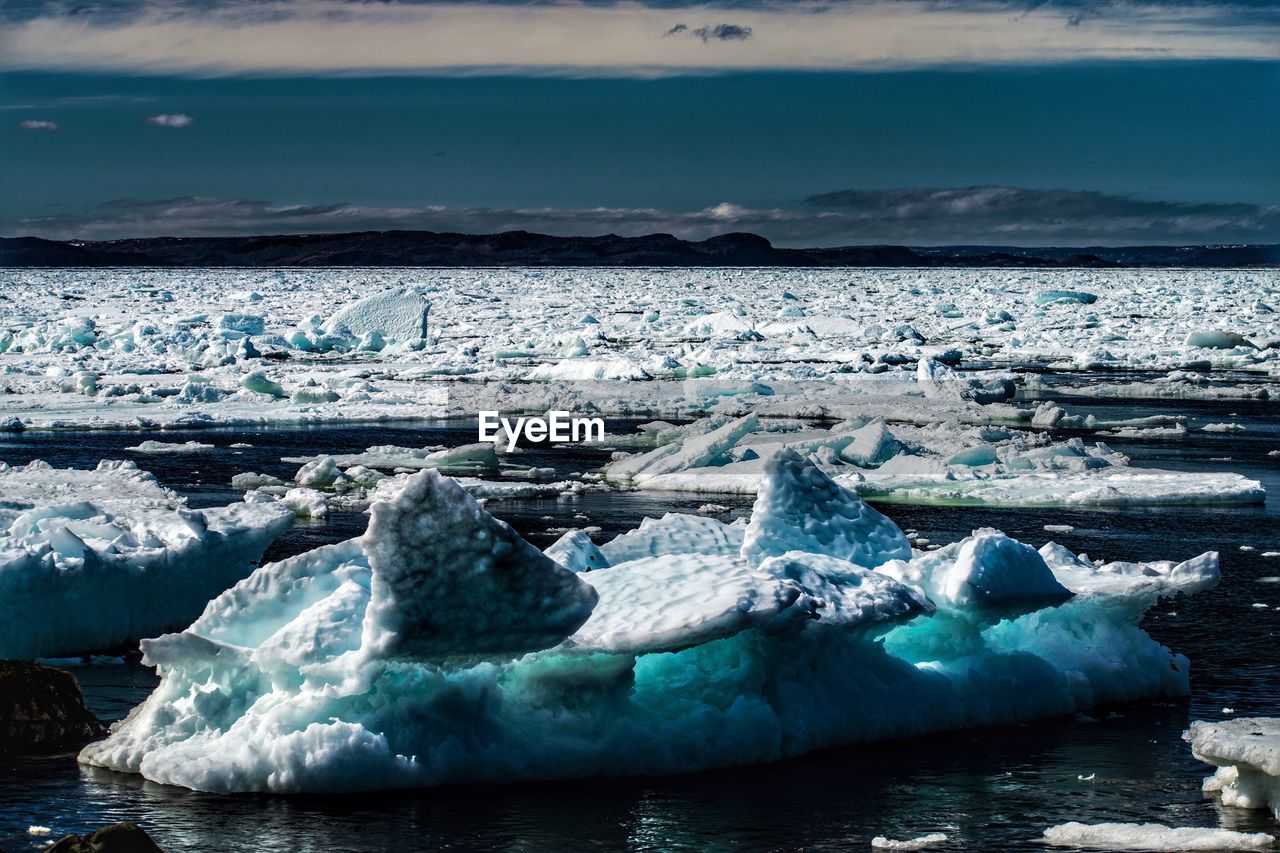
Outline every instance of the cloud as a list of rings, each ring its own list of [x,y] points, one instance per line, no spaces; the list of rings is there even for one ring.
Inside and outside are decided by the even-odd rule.
[[[683,7],[705,19],[734,23],[673,25],[670,3],[576,0],[549,2],[346,2],[342,0],[266,0],[260,3],[154,3],[120,0],[109,14],[73,14],[65,4],[50,4],[4,21],[0,29],[0,69],[117,71],[160,74],[223,75],[253,73],[366,74],[409,73],[452,74],[519,73],[642,76],[741,69],[883,69],[962,65],[1139,59],[1280,59],[1280,6],[1147,0],[1088,0],[1086,4],[997,0],[797,0],[713,0],[712,4]]]
[[[194,120],[191,116],[179,113],[180,114],[160,114],[149,116],[143,119],[143,122],[148,125],[167,128],[184,128],[192,124]]]
[[[36,131],[57,132],[61,130],[60,125],[53,121],[45,120],[28,119],[17,122],[18,127],[25,130]]]
[[[674,35],[685,34],[700,39],[704,44],[713,40],[720,41],[742,41],[752,37],[753,31],[751,27],[723,23],[712,26],[702,26],[692,30],[685,23],[678,23],[664,33],[664,37],[669,37]]]
[[[712,27],[701,27],[692,31],[692,34],[700,38],[704,43],[713,39],[719,41],[737,41],[751,38],[753,31],[751,27],[729,24],[719,24]]]
[[[894,244],[922,245],[975,244],[1032,246],[1280,242],[1280,206],[1140,200],[1132,197],[1074,190],[1040,190],[1005,187],[847,190],[819,195],[785,207],[759,208],[726,202],[698,210],[674,211],[651,208],[467,208],[440,206],[395,207],[346,203],[294,205],[255,200],[184,197],[160,200],[118,200],[86,210],[0,222],[0,232],[64,239],[109,239],[146,236],[210,236],[413,229],[478,233],[523,230],[566,236],[614,233],[631,236],[662,232],[696,240],[732,231],[752,231],[787,246]]]
[[[1140,199],[1133,196],[1064,189],[1039,190],[1002,186],[978,186],[962,188],[908,188],[877,190],[844,190],[804,198],[805,207],[836,213],[852,226],[898,235],[898,242],[1001,242],[1017,244],[1167,242],[1171,240],[1197,242],[1234,241],[1270,242],[1280,239],[1280,206],[1264,206],[1242,203],[1188,202]]]

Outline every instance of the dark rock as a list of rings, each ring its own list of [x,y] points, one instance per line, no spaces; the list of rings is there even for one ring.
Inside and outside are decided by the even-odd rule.
[[[0,660],[0,753],[15,752],[45,751],[79,743],[105,733],[105,726],[86,709],[78,683],[71,673],[29,662]]]
[[[123,822],[110,825],[84,835],[69,834],[60,838],[46,849],[46,853],[162,853],[161,849],[148,835],[145,831],[132,822]]]

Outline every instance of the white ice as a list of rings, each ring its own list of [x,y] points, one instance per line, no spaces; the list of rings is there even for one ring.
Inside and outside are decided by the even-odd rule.
[[[784,416],[846,416],[850,406],[900,422],[1027,423],[1034,408],[1004,401],[1015,388],[1035,392],[1040,370],[1083,372],[1058,390],[1088,396],[1273,397],[1280,356],[1280,280],[1274,270],[597,270],[10,270],[0,271],[5,292],[22,296],[0,304],[0,360],[9,394],[0,399],[0,422],[23,428],[344,422],[475,414],[470,391],[452,380],[502,383],[515,408],[580,410],[690,414],[714,409]],[[1142,380],[1098,382],[1098,368],[1143,371]],[[1257,381],[1214,382],[1214,370],[1239,370]]]
[[[1070,822],[1049,828],[1044,833],[1045,842],[1053,846],[1122,851],[1195,851],[1272,850],[1276,839],[1266,832],[1248,833],[1216,828],[1186,827],[1171,827],[1154,823],[1109,823],[1089,824]]]
[[[1194,756],[1218,769],[1204,781],[1204,791],[1219,794],[1223,804],[1242,808],[1270,810],[1275,820],[1280,821],[1280,718],[1249,717],[1217,722],[1194,721],[1183,737],[1191,743]]]
[[[5,495],[0,514],[0,658],[22,659],[82,654],[107,649],[188,624],[210,599],[247,575],[269,544],[287,528],[294,514],[274,502],[241,503],[199,510],[187,509],[185,502],[131,462],[103,462],[95,470],[55,469],[42,462],[16,468],[0,465],[0,494]]]
[[[657,490],[754,494],[761,485],[765,461],[783,450],[804,453],[841,484],[875,500],[918,503],[1030,506],[1252,503],[1263,502],[1266,493],[1259,482],[1233,473],[1168,471],[1132,466],[1128,458],[1101,443],[1089,446],[1079,439],[1055,442],[1046,434],[993,426],[973,427],[958,424],[888,425],[880,418],[855,417],[823,430],[784,420],[765,424],[751,415],[725,422],[707,418],[684,428],[643,432],[657,447],[618,459],[605,468],[606,477],[615,483]]]
[[[82,762],[139,774],[154,781],[208,791],[342,791],[538,779],[671,773],[781,759],[826,746],[1076,713],[1101,704],[1186,695],[1189,662],[1149,638],[1137,625],[1147,606],[1183,587],[1173,563],[1117,574],[1131,580],[1095,589],[1090,578],[1106,567],[1056,553],[1051,561],[988,530],[935,554],[912,552],[891,525],[793,451],[775,454],[748,524],[731,526],[703,516],[669,515],[597,547],[584,534],[565,537],[542,554],[484,511],[458,484],[434,471],[415,474],[393,498],[375,503],[365,535],[263,567],[222,595],[185,631],[142,642],[147,662],[156,666],[162,683],[107,739],[83,750]],[[1205,556],[1198,576],[1216,575],[1216,561]]]

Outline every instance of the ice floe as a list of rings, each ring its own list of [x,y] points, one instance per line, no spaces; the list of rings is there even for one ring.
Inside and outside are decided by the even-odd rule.
[[[767,460],[784,451],[805,453],[834,479],[870,499],[905,502],[1035,506],[1238,503],[1261,503],[1266,496],[1260,482],[1233,473],[1168,471],[1131,466],[1128,458],[1100,442],[1089,446],[1079,438],[1056,442],[1044,433],[1000,427],[886,425],[882,419],[852,418],[824,430],[794,422],[776,421],[765,424],[752,414],[730,421],[704,419],[682,429],[641,429],[658,447],[613,461],[604,469],[607,478],[617,483],[658,490],[754,494],[759,488]]]
[[[1276,271],[956,270],[127,270],[0,270],[6,292],[24,295],[0,304],[0,361],[7,393],[0,400],[0,423],[25,428],[344,422],[475,414],[467,382],[499,390],[512,409],[670,414],[733,413],[733,398],[761,415],[843,417],[848,405],[895,421],[1023,422],[1034,407],[1008,399],[1017,390],[1029,399],[1044,388],[1088,396],[1271,397],[1280,371],[1280,313],[1261,308],[1280,291]],[[1042,372],[1083,374],[1079,381],[1042,385]],[[1097,382],[1096,369],[1133,371],[1134,378]],[[1251,381],[1215,382],[1218,370],[1247,372]],[[1205,316],[1230,318],[1207,325]]]
[[[389,499],[375,502],[365,535],[264,566],[213,601],[187,630],[142,642],[145,660],[158,668],[161,684],[106,740],[86,747],[80,761],[206,791],[340,791],[609,775],[670,773],[785,758],[825,746],[1082,712],[1101,704],[1187,694],[1189,662],[1151,639],[1137,624],[1157,598],[1210,585],[1218,573],[1213,554],[1182,564],[1097,564],[1055,549],[1049,559],[990,530],[928,555],[910,550],[902,533],[792,449],[772,455],[749,523],[729,525],[705,516],[669,514],[597,547],[582,530],[539,552],[477,504],[459,484],[433,470],[415,474]]]
[[[1195,827],[1174,827],[1153,823],[1107,823],[1089,824],[1070,822],[1049,828],[1044,833],[1045,842],[1054,846],[1123,851],[1195,851],[1266,850],[1272,849],[1276,839],[1269,834],[1260,832],[1248,833],[1224,829]]]
[[[1219,794],[1223,804],[1248,809],[1267,809],[1280,822],[1280,718],[1243,717],[1221,722],[1195,721],[1183,737],[1190,742],[1195,758],[1217,767],[1215,773],[1204,781],[1204,791]]]
[[[27,658],[82,654],[111,648],[187,624],[212,598],[248,574],[269,544],[288,526],[294,514],[273,501],[240,503],[195,511],[131,462],[103,462],[94,470],[55,469],[38,461],[22,467],[0,467],[0,625],[0,658]]]

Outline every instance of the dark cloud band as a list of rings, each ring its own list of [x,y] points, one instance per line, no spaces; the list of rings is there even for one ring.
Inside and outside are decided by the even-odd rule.
[[[367,206],[355,204],[285,205],[253,200],[194,198],[116,201],[83,211],[0,222],[3,233],[61,238],[107,239],[127,237],[241,235],[400,229],[485,233],[519,229],[565,236],[613,233],[631,236],[661,232],[695,240],[733,231],[749,231],[764,235],[781,246],[881,244],[1112,245],[1233,242],[1280,243],[1280,206],[1147,200],[1095,192],[988,187],[846,190],[814,196],[787,207],[755,208],[726,203],[695,211],[670,211],[650,208],[526,209]]]

